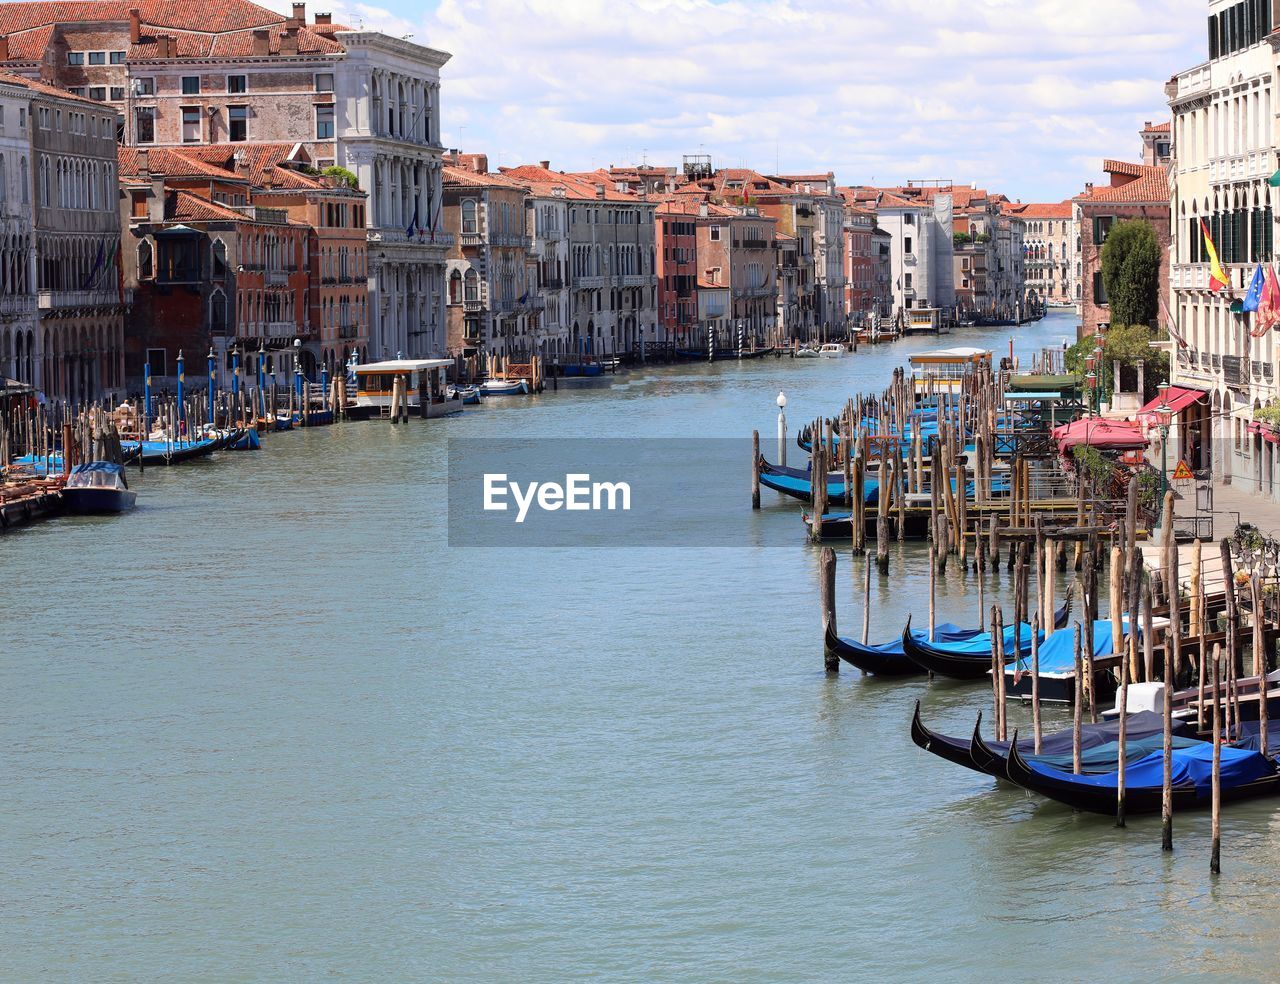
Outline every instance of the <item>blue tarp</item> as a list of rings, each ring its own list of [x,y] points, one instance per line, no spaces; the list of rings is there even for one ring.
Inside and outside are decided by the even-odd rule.
[[[1194,786],[1198,796],[1205,797],[1211,793],[1213,745],[1208,742],[1195,742],[1187,746],[1174,749],[1172,755],[1172,781],[1175,786]],[[1224,790],[1244,785],[1272,774],[1274,768],[1272,762],[1255,751],[1224,745],[1221,750],[1221,780]],[[1163,784],[1163,750],[1157,750],[1126,766],[1126,788],[1133,789],[1141,787],[1161,788]],[[1116,788],[1118,780],[1117,772],[1088,775],[1078,775],[1037,762],[1027,762],[1030,769],[1049,778],[1074,784],[1102,788]]]
[[[935,625],[935,638],[937,642],[961,642],[977,635],[979,630],[963,628],[948,622]],[[904,655],[901,635],[891,641],[880,644],[865,645],[842,637],[841,641],[855,648],[866,651],[889,655]],[[927,642],[929,634],[927,629],[911,631],[914,639]]]
[[[1069,628],[1055,630],[1048,639],[1042,641],[1038,648],[1039,668],[1041,672],[1071,674],[1074,670],[1074,631]],[[1112,654],[1112,626],[1109,620],[1094,621],[1093,640],[1093,657],[1098,658]],[[1022,672],[1029,673],[1033,667],[1029,651],[1018,659],[1005,665],[1006,673]],[[1082,628],[1082,648],[1087,641]]]
[[[990,657],[993,650],[993,638],[990,632],[985,631],[974,634],[967,639],[949,642],[940,639],[932,643],[927,643],[930,647],[945,653],[963,656],[984,656]],[[1017,633],[1014,626],[1007,627],[1002,634],[1006,652],[1012,652],[1016,637],[1022,648],[1029,648],[1031,641],[1031,627],[1024,622]]]

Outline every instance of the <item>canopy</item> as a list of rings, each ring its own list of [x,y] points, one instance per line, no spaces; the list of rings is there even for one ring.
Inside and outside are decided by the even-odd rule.
[[[1201,390],[1171,385],[1167,387],[1164,399],[1173,414],[1178,414],[1196,402],[1207,399],[1208,394]],[[1158,424],[1156,413],[1162,398],[1158,396],[1141,408],[1138,414],[1139,420],[1148,427]]]
[[[1052,435],[1058,446],[1060,455],[1066,456],[1078,445],[1084,445],[1104,450],[1144,450],[1149,443],[1138,423],[1094,418],[1084,418],[1054,428]]]
[[[100,472],[111,474],[120,474],[124,471],[122,466],[113,462],[103,461],[93,461],[77,465],[73,470],[71,474],[80,474]]]

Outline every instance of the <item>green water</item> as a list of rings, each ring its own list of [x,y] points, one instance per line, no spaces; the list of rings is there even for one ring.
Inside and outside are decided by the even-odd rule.
[[[842,360],[773,361],[636,372],[600,386],[487,405],[446,421],[352,424],[270,437],[267,448],[140,477],[138,510],[120,519],[64,519],[0,538],[5,597],[0,685],[0,976],[7,980],[132,980],[779,981],[1269,977],[1274,960],[1280,840],[1271,804],[1241,804],[1225,813],[1223,879],[1208,879],[1208,815],[1178,817],[1174,855],[1160,854],[1158,820],[1136,819],[1123,831],[946,764],[911,745],[906,727],[916,698],[936,728],[963,734],[991,698],[983,686],[823,675],[814,550],[805,544],[798,505],[768,493],[742,549],[462,550],[445,545],[445,466],[448,436],[727,436],[774,431],[776,391],[786,389],[793,423],[836,408],[852,390],[878,388],[907,352],[932,345],[901,342]],[[872,637],[888,638],[928,610],[923,549],[896,547],[891,577],[873,585]],[[954,568],[939,589],[939,619],[975,621],[975,589]],[[856,573],[842,556],[838,594],[845,632],[857,632]],[[1073,330],[1061,316],[1017,333],[1024,354]],[[943,343],[1007,345],[1008,329],[954,335]],[[1003,576],[988,585],[988,599],[1007,591]]]

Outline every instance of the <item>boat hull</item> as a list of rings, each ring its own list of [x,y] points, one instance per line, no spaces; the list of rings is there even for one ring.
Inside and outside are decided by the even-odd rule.
[[[112,514],[125,512],[133,508],[136,502],[136,492],[129,489],[89,488],[65,488],[62,494],[68,510],[74,513],[83,515],[96,514]]]

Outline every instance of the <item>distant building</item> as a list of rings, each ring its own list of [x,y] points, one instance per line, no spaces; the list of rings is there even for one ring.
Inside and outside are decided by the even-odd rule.
[[[1020,218],[1024,224],[1025,279],[1028,305],[1032,312],[1042,311],[1046,308],[1075,306],[1079,303],[1080,239],[1073,201],[1068,200],[1056,203],[1013,203],[1005,206],[1005,211]]]
[[[1150,225],[1161,247],[1160,294],[1166,297],[1169,281],[1169,251],[1171,238],[1168,173],[1165,167],[1108,160],[1103,162],[1103,169],[1110,179],[1107,185],[1087,185],[1084,193],[1073,200],[1077,207],[1081,242],[1081,333],[1093,333],[1099,324],[1110,324],[1111,316],[1101,270],[1101,249],[1111,228],[1119,222],[1129,219],[1138,219]]]
[[[874,291],[875,267],[872,248],[873,231],[875,226],[875,216],[873,212],[856,204],[851,189],[841,189],[842,197],[847,196],[844,208],[844,218],[845,310],[854,324],[863,324],[867,316],[875,310]]]

